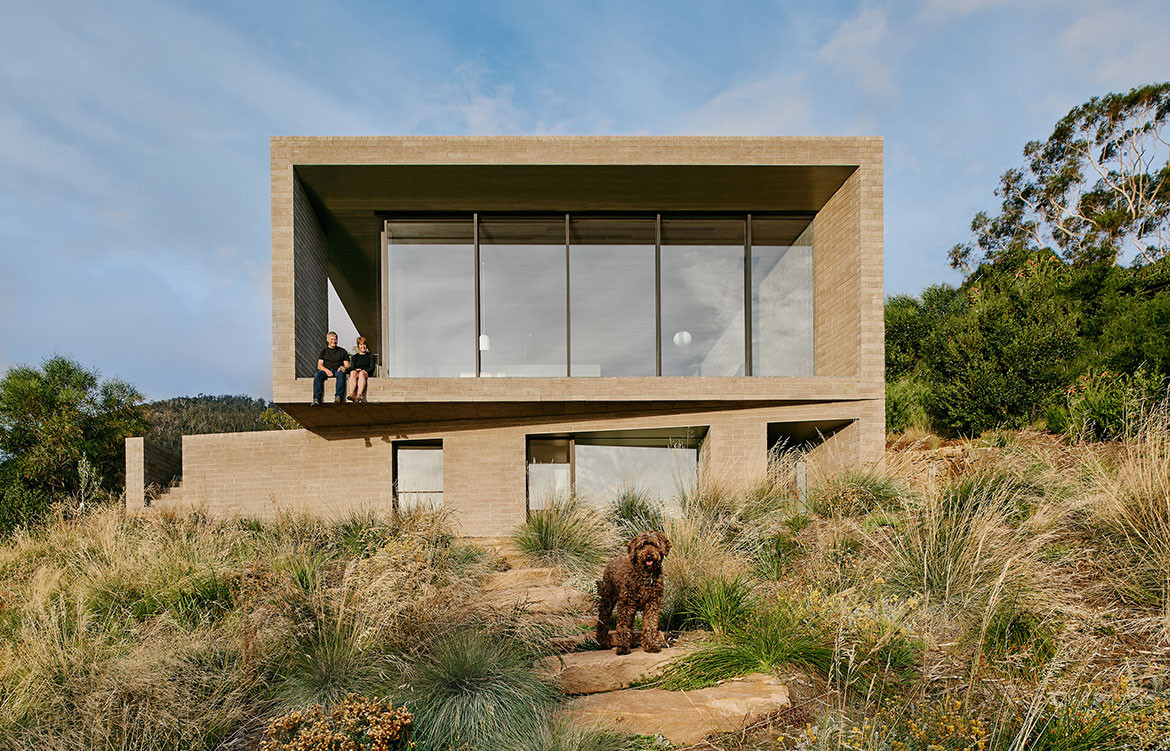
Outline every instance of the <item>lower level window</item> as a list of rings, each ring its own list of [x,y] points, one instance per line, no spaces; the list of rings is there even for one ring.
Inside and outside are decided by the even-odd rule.
[[[441,441],[440,442],[399,443],[395,447],[395,498],[397,510],[401,512],[422,508],[435,509],[442,507],[443,501],[443,455]]]

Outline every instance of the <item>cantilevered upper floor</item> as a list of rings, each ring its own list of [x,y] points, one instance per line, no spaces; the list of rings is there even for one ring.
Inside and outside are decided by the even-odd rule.
[[[878,138],[556,137],[378,137],[272,139],[273,399],[308,427],[526,420],[574,415],[663,412],[882,398],[883,390],[882,253],[882,141]],[[311,380],[328,326],[328,284],[381,362],[366,404],[311,408]]]

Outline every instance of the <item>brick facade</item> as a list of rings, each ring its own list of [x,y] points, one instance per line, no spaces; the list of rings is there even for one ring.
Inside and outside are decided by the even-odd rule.
[[[444,507],[450,510],[461,534],[492,537],[510,534],[526,517],[526,475],[527,437],[600,430],[629,430],[692,426],[710,426],[700,451],[700,472],[715,472],[718,482],[748,483],[762,476],[767,467],[767,424],[816,420],[857,420],[816,449],[823,455],[849,460],[857,455],[867,420],[872,419],[872,403],[841,402],[637,417],[551,421],[529,426],[502,421],[468,428],[452,423],[414,429],[360,427],[317,431],[294,430],[184,436],[182,504],[218,516],[272,518],[283,513],[315,513],[329,518],[367,510],[389,512],[393,507],[393,456],[395,442],[442,439],[444,458]]]

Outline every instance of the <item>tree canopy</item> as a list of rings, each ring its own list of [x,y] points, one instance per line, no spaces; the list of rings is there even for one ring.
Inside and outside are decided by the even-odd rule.
[[[1017,265],[1039,250],[1051,249],[1069,264],[1124,263],[1150,264],[1164,258],[1170,250],[1170,146],[1165,128],[1170,112],[1170,81],[1094,98],[1068,112],[1045,141],[1033,141],[1024,146],[1025,166],[1005,171],[995,194],[1002,200],[999,213],[993,216],[981,211],[972,221],[973,240],[953,247],[950,253],[951,266],[970,272],[983,263],[1005,263]]]
[[[144,433],[146,426],[141,394],[131,385],[118,379],[101,380],[99,372],[88,370],[69,358],[55,356],[45,361],[41,367],[19,366],[11,368],[0,381],[0,494],[0,530],[31,521],[46,510],[52,499],[95,487],[111,491],[121,486],[124,479],[123,438]]]

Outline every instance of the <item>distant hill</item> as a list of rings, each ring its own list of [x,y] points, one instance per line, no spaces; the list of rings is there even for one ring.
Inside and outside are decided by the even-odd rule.
[[[201,395],[191,397],[180,397],[148,403],[144,407],[151,427],[146,437],[176,451],[180,449],[182,435],[300,428],[299,424],[276,406],[261,399],[255,399],[245,395]]]

